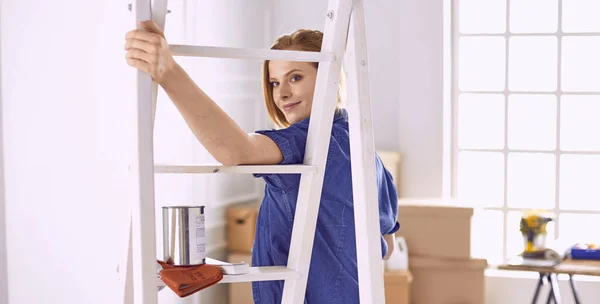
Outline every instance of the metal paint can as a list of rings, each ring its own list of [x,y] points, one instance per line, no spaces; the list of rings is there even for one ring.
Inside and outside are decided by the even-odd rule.
[[[167,207],[162,207],[163,231],[163,249],[164,261],[174,265],[195,265],[204,264],[206,255],[206,242],[205,221],[204,206],[171,206]]]

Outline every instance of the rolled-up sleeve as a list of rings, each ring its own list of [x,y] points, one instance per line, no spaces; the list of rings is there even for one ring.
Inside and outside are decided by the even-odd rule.
[[[279,148],[282,154],[283,158],[281,165],[292,164],[302,164],[304,160],[305,149],[308,131],[308,120],[304,120],[283,129],[275,130],[260,130],[255,132],[264,135],[270,138]],[[256,173],[254,177],[263,177],[268,182],[273,182],[276,186],[281,186],[280,182],[275,180],[275,174],[262,174]]]
[[[256,131],[256,133],[264,135],[268,137],[276,143],[280,150],[283,156],[283,161],[279,164],[298,164],[303,163],[306,141],[308,131],[302,123],[297,125],[293,125],[287,128],[278,130],[264,130]]]

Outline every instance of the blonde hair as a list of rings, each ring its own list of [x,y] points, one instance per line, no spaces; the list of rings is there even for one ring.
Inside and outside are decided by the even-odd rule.
[[[320,52],[322,47],[323,33],[317,30],[299,29],[292,33],[280,36],[274,42],[271,47],[272,50],[294,50],[314,52]],[[263,92],[265,100],[265,104],[269,115],[272,121],[279,127],[288,127],[290,124],[285,117],[281,110],[277,107],[273,98],[272,87],[270,83],[269,66],[269,60],[265,60],[263,66]],[[337,96],[337,109],[341,108],[342,100],[342,95],[344,91],[344,73],[341,72]],[[311,62],[318,69],[319,62]]]

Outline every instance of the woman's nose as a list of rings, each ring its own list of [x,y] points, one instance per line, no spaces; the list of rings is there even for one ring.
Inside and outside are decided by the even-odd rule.
[[[292,93],[289,85],[287,84],[280,84],[279,90],[280,98],[283,100],[285,100],[291,97]]]

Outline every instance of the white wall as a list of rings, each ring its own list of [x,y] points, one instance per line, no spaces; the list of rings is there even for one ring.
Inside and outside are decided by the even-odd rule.
[[[410,198],[428,198],[441,196],[442,172],[442,144],[443,140],[442,123],[443,96],[442,61],[443,52],[442,43],[442,1],[423,0],[421,1],[365,1],[366,5],[365,12],[366,18],[371,94],[373,108],[376,149],[399,150],[402,154],[402,161],[399,192],[401,197]],[[306,1],[273,1],[271,36],[273,38],[300,28],[308,28],[323,29],[328,1],[308,0]]]
[[[124,225],[127,188],[127,165],[132,134],[119,129],[132,113],[130,88],[133,73],[124,65],[123,38],[130,18],[125,1],[96,1],[92,2],[70,1],[2,0],[1,23],[3,125],[5,158],[7,247],[9,300],[11,304],[52,302],[61,303],[115,303],[117,296],[114,282]]]
[[[395,22],[386,23],[383,27],[388,26],[397,27],[398,31],[397,41],[398,45],[397,50],[390,50],[390,54],[398,56],[400,63],[398,72],[400,77],[395,85],[399,103],[397,115],[394,119],[398,122],[399,149],[404,155],[401,172],[401,187],[400,192],[403,197],[438,197],[442,195],[443,161],[443,53],[443,0],[422,0],[420,1],[396,1],[397,6],[390,9],[397,11],[399,15]]]
[[[0,264],[6,252],[9,267],[1,274],[8,276],[9,304],[57,302],[62,303],[117,303],[121,296],[115,268],[123,255],[129,190],[128,165],[132,162],[133,132],[127,128],[135,110],[133,96],[135,70],[125,65],[124,34],[134,26],[127,0],[82,2],[73,0],[42,1],[32,0],[0,0],[1,38],[1,93],[5,157],[6,203],[0,202],[0,217],[6,218],[6,247],[0,236]],[[239,5],[239,1],[171,0],[166,32],[170,43],[236,44],[240,46],[264,47],[263,2]],[[160,231],[160,207],[167,205],[207,205],[208,255],[224,258],[224,207],[230,203],[260,196],[260,180],[247,176],[190,177],[170,175],[156,177],[156,203],[157,232]],[[178,59],[200,85],[249,131],[265,127],[264,112],[248,112],[261,103],[259,62],[219,61]],[[161,90],[155,132],[155,157],[157,162],[195,162],[213,159],[198,144],[177,112]],[[222,303],[226,300],[226,285],[219,285],[180,301],[169,289],[158,294],[161,303]],[[157,257],[162,258],[161,235],[157,233]]]
[[[6,256],[6,228],[4,182],[4,158],[3,137],[2,92],[2,82],[1,80],[2,74],[0,73],[0,303],[8,303],[8,284]],[[2,63],[0,59],[0,71],[2,70]],[[0,13],[0,24],[2,23],[2,17]],[[0,42],[2,38],[2,34],[0,29]],[[0,58],[2,58],[1,47],[0,48]],[[2,11],[2,6],[0,2],[0,12]]]

